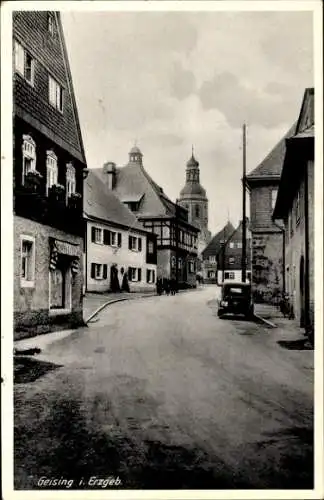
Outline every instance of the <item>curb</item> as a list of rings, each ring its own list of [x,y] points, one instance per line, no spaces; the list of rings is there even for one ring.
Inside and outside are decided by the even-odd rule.
[[[254,314],[254,319],[255,317],[256,321],[261,322],[272,328],[277,328],[277,325],[276,325],[270,321],[264,318],[263,317],[256,314]]]
[[[65,330],[54,331],[50,333],[39,335],[32,337],[15,341],[13,346],[14,352],[14,356],[16,351],[18,355],[24,355],[24,351],[27,351],[40,349],[41,351],[49,345],[70,335],[77,330],[75,329],[69,329]],[[34,354],[39,354],[38,352]]]
[[[85,324],[87,325],[91,320],[92,319],[107,306],[118,302],[132,300],[143,298],[147,298],[156,296],[156,294],[148,294],[143,296],[137,297],[127,297],[112,299],[106,302],[100,306],[92,313],[91,313],[89,317],[84,320]]]

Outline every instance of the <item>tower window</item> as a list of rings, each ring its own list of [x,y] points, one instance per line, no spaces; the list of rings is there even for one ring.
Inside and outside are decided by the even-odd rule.
[[[195,208],[195,215],[196,217],[200,217],[200,209],[199,205],[196,205]]]

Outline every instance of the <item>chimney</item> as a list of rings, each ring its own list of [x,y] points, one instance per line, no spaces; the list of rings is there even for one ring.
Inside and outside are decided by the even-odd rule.
[[[113,190],[116,184],[116,164],[112,162],[108,162],[104,164],[103,169],[105,175],[106,181],[106,185],[108,189]]]

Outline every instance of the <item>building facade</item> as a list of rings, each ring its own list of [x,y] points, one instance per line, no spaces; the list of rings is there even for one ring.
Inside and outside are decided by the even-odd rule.
[[[13,162],[14,232],[14,314],[15,338],[22,338],[41,331],[45,332],[63,325],[75,326],[82,323],[82,278],[83,224],[82,212],[83,180],[86,170],[86,163],[67,52],[59,13],[42,11],[18,11],[13,14]]]
[[[169,279],[173,278],[177,281],[180,288],[196,286],[197,258],[197,249],[199,229],[188,222],[188,212],[183,208],[168,198],[161,187],[156,184],[144,168],[142,159],[143,155],[138,147],[134,145],[129,154],[129,162],[123,167],[118,167],[112,162],[106,163],[102,169],[93,169],[94,173],[100,178],[105,185],[107,190],[111,190],[133,213],[146,230],[156,235],[157,239],[157,276]]]
[[[282,294],[284,285],[283,249],[284,243],[283,228],[281,224],[272,219],[272,215],[275,205],[286,147],[285,140],[293,134],[296,126],[295,124],[279,143],[274,147],[263,161],[251,172],[246,177],[246,183],[250,196],[250,228],[252,240],[252,278],[253,292],[255,301],[272,303]]]
[[[85,233],[85,290],[91,292],[126,291],[124,286],[126,274],[130,292],[143,291],[155,291],[157,272],[157,251],[156,236],[144,229],[143,225],[138,222],[135,216],[112,192],[106,189],[101,180],[90,171],[85,183],[84,198],[84,215],[86,222]]]
[[[293,309],[293,315],[302,327],[313,329],[314,325],[314,135],[315,131],[314,114],[314,88],[306,89],[296,129],[295,134],[286,141],[286,151],[276,204],[273,217],[284,221],[285,233],[285,249],[284,253],[285,267],[285,290],[289,297],[290,303]]]
[[[235,229],[229,221],[220,232],[216,234],[203,252],[204,272],[204,283],[212,283],[220,285],[221,283],[235,281],[242,281],[242,223]],[[247,259],[246,266],[246,277],[250,282],[251,276],[251,237],[247,234],[246,243],[246,255]]]
[[[208,228],[208,200],[206,194],[206,190],[200,185],[200,175],[199,164],[192,151],[192,155],[187,163],[186,168],[186,184],[180,192],[179,200],[178,201],[179,205],[188,211],[188,221],[199,229],[198,242],[198,256],[200,257],[203,251],[211,240],[211,234]]]
[[[204,283],[211,284],[219,284],[222,280],[222,276],[219,276],[220,269],[219,268],[219,255],[222,250],[225,243],[234,232],[235,230],[234,226],[229,222],[215,235],[213,237],[202,253],[203,267],[203,277]]]

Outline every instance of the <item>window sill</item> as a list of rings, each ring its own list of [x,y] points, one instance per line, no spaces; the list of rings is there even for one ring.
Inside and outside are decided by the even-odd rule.
[[[33,281],[21,280],[20,284],[21,288],[35,288],[35,281]]]
[[[71,308],[57,309],[51,309],[50,307],[49,311],[49,315],[51,316],[62,315],[68,314],[72,312],[72,310]]]

